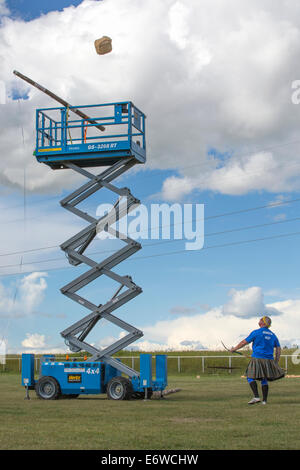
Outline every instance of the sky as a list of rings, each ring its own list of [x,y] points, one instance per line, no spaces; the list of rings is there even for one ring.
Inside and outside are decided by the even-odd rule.
[[[299,281],[300,197],[299,124],[300,108],[295,99],[296,81],[300,79],[299,61],[300,45],[300,6],[298,1],[190,0],[104,0],[62,1],[0,0],[0,207],[1,211],[0,254],[0,340],[5,338],[8,353],[68,351],[59,333],[88,312],[61,294],[59,289],[85,270],[68,264],[58,245],[85,226],[83,222],[60,207],[59,200],[86,180],[68,170],[55,171],[37,162],[33,154],[35,143],[35,109],[56,106],[51,99],[13,75],[13,70],[19,71],[76,105],[132,100],[147,116],[147,162],[123,176],[117,184],[131,188],[132,193],[150,210],[153,204],[204,204],[204,245],[202,249],[187,251],[184,240],[142,240],[143,249],[116,268],[116,272],[131,276],[144,292],[115,313],[144,332],[144,336],[129,348],[144,350],[181,350],[222,349],[221,341],[233,346],[257,327],[263,313],[272,316],[272,328],[284,346],[300,345],[300,285]],[[90,343],[102,348],[122,336],[123,332],[104,321],[90,334]],[[112,285],[101,278],[83,291],[94,302],[103,303],[110,298]],[[102,56],[96,54],[93,41],[105,35],[112,38],[113,52]],[[112,240],[96,240],[93,249],[100,257],[117,246]],[[98,204],[109,201],[109,194],[100,191],[87,205],[88,212],[95,216]]]

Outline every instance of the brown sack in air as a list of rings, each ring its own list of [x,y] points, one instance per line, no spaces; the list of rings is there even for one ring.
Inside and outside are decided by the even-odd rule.
[[[95,43],[95,47],[97,54],[102,55],[108,53],[112,51],[112,42],[111,38],[107,37],[108,36],[103,36],[102,38],[95,40],[94,45]]]

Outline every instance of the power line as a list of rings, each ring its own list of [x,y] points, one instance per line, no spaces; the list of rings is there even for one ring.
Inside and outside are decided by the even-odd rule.
[[[238,232],[246,230],[254,229],[269,226],[280,224],[297,221],[300,221],[300,217],[296,217],[296,218],[282,220],[280,221],[276,221],[268,223],[253,225],[252,226],[240,227],[226,230],[217,232],[206,233],[204,238],[211,236],[221,235],[229,233]],[[167,240],[160,242],[144,244],[142,248],[146,248],[150,246],[154,246],[167,243],[173,243],[183,241],[182,239],[178,240]]]
[[[205,218],[208,219],[212,219],[220,217],[228,216],[257,210],[262,209],[268,208],[275,207],[288,204],[290,203],[299,202],[300,198],[296,198],[291,200],[269,203],[265,205],[244,209],[239,210],[221,214],[213,216],[209,216]]]
[[[205,234],[205,237],[220,235],[236,232],[264,227],[269,226],[282,224],[291,222],[300,221],[300,216],[295,218],[282,220],[283,221],[276,221],[268,223],[253,225],[252,226],[240,227],[217,232],[214,232]],[[176,239],[174,240],[167,240],[144,244],[143,247],[144,248],[170,243],[176,243],[184,241],[183,239]],[[99,251],[87,252],[87,255],[92,255],[112,253],[116,250],[103,250]],[[37,261],[38,264],[49,262],[60,261],[64,259],[62,256],[58,258],[53,258],[41,260]],[[9,265],[0,265],[0,268],[4,268],[13,267],[19,266],[19,264],[11,264]],[[27,262],[21,264],[26,265],[34,264],[35,261]],[[28,251],[33,251],[32,249]]]
[[[55,248],[59,248],[59,245],[55,245],[51,246],[43,247],[32,249],[20,251],[17,251],[8,253],[4,253],[0,254],[0,257],[9,256],[13,255],[24,254],[28,253],[41,251],[46,250],[54,249]]]
[[[291,236],[300,235],[300,231],[298,232],[293,232],[285,234],[277,235],[272,236],[240,241],[217,245],[213,245],[205,247],[204,247],[200,250],[180,250],[166,253],[149,255],[139,257],[135,257],[135,259],[144,259],[148,258],[164,256],[180,254],[185,253],[189,253],[198,254],[204,250],[209,249],[220,248],[238,245],[260,241],[287,237]]]
[[[60,196],[50,196],[52,197],[47,197],[47,200],[45,201],[33,201],[30,203],[31,205],[40,204],[44,204],[48,202],[49,201],[56,199],[60,199],[62,197]],[[0,207],[1,212],[5,210],[8,210],[23,207],[24,204],[17,204],[15,205],[3,207]]]
[[[202,219],[193,219],[188,223],[192,223],[196,221],[225,217],[262,209],[280,206],[298,202],[300,201],[300,197],[296,199],[290,200],[271,203],[264,205],[240,210],[208,216]],[[20,254],[24,254],[32,252],[36,252],[44,250],[59,248],[60,245],[55,245],[51,246],[43,247],[38,248],[20,251],[11,252],[7,253],[0,253],[0,257],[15,255]],[[254,226],[252,227],[255,228],[260,226],[273,225],[279,223],[285,223],[291,221],[295,221],[299,219],[294,217],[294,219],[290,219]],[[151,228],[153,229],[158,228],[169,227],[182,224],[184,222],[180,222],[176,224],[166,224]],[[144,233],[149,231],[144,230],[139,232],[130,233],[131,236],[138,233]],[[232,231],[240,230],[244,230],[247,228],[243,228],[239,229],[232,229]],[[108,251],[103,251],[104,254]],[[227,233],[226,232],[218,232],[221,233]],[[251,226],[248,228],[252,228]]]
[[[204,250],[210,249],[221,248],[255,242],[260,241],[282,238],[290,237],[291,236],[300,235],[300,231],[298,232],[290,232],[285,234],[275,235],[267,237],[262,237],[248,240],[244,240],[217,245],[213,245],[204,247],[200,250],[179,250],[175,251],[149,255],[137,256],[133,259],[146,259],[150,258],[167,256],[172,255],[187,253],[199,254]],[[36,271],[37,270],[31,271],[18,272],[6,274],[0,274],[0,277],[5,277],[13,275],[28,274]],[[73,266],[64,266],[66,267],[51,268],[46,271],[54,271],[68,269],[73,269]],[[21,265],[11,265],[9,266],[0,266],[0,268],[7,267],[13,267]],[[22,267],[26,264],[34,264],[34,262],[29,263],[22,263]],[[59,261],[63,260],[59,257]],[[126,260],[130,262],[134,260]],[[58,261],[56,260],[50,260],[53,261]]]

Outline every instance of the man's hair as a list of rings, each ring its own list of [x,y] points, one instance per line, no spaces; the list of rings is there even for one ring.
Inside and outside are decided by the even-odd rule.
[[[269,328],[270,327],[272,322],[270,317],[266,316],[263,316],[261,320],[262,320],[265,326],[265,327]]]

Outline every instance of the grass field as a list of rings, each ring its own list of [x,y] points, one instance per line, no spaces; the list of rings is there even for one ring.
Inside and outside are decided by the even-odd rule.
[[[136,400],[119,402],[107,400],[105,395],[81,397],[75,400],[44,401],[37,399],[35,392],[31,391],[31,401],[24,400],[24,389],[20,385],[20,375],[10,374],[0,374],[0,449],[46,449],[147,450],[197,450],[208,449],[212,450],[235,449],[300,449],[300,379],[286,379],[270,384],[269,403],[265,406],[260,404],[249,406],[247,402],[251,396],[246,381],[238,377],[209,376],[198,379],[194,377],[169,377],[169,388],[181,388],[181,392],[169,395],[164,400],[152,399],[148,401]]]

